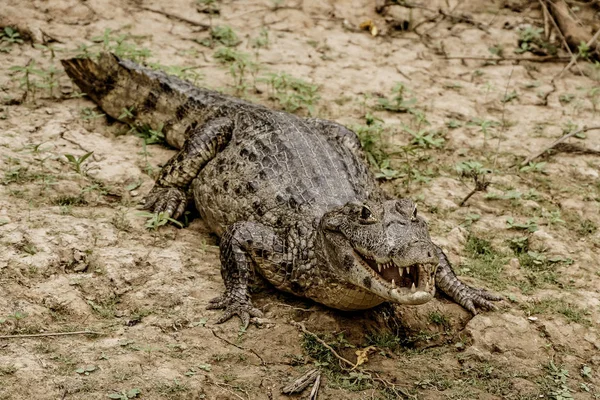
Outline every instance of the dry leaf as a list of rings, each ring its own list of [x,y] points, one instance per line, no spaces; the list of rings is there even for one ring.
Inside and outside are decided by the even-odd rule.
[[[356,364],[352,369],[353,370],[357,368],[359,366],[363,364],[368,361],[368,356],[369,352],[375,351],[377,347],[373,346],[369,346],[363,349],[356,350],[355,354],[357,355],[357,359]]]
[[[366,20],[359,25],[359,28],[363,30],[369,30],[372,36],[376,36],[378,33],[378,29],[375,25],[372,20]]]

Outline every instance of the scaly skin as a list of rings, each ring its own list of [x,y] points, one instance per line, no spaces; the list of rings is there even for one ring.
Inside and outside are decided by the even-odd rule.
[[[445,255],[430,239],[426,223],[418,216],[415,204],[407,199],[390,199],[379,187],[366,166],[356,134],[341,125],[321,119],[305,119],[208,90],[104,53],[97,62],[86,59],[62,60],[65,70],[75,83],[110,116],[117,118],[127,108],[134,116],[128,123],[162,128],[167,142],[179,151],[163,168],[145,203],[145,208],[177,218],[182,215],[190,196],[209,227],[220,236],[221,270],[226,289],[224,295],[211,301],[209,308],[225,309],[219,323],[237,314],[247,327],[251,316],[262,315],[253,305],[247,287],[253,271],[260,274],[278,288],[341,310],[366,309],[387,301],[405,304],[421,304],[433,298],[436,287],[475,314],[478,308],[491,309],[500,297],[463,284],[455,275]]]

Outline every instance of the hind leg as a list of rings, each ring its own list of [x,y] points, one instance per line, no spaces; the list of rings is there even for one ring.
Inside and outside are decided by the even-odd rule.
[[[158,213],[163,213],[168,217],[177,219],[184,213],[188,200],[188,189],[192,181],[209,161],[226,146],[232,136],[234,121],[228,118],[219,118],[208,121],[200,127],[194,128],[190,133],[181,150],[164,165],[154,186],[143,202],[143,208]]]

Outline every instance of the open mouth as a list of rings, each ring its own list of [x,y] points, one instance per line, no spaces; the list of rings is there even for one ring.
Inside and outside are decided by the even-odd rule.
[[[378,262],[372,257],[364,255],[358,252],[355,252],[372,273],[372,275],[388,285],[393,289],[402,289],[414,293],[418,291],[432,292],[435,287],[435,274],[437,265],[429,264],[415,264],[404,267],[398,267],[391,259],[383,263]]]

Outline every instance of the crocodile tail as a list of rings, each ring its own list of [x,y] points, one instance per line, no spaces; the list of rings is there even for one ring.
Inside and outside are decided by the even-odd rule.
[[[97,61],[91,59],[77,58],[61,60],[64,69],[73,82],[107,114],[116,119],[139,127],[144,126],[162,130],[168,143],[178,149],[182,146],[187,129],[202,119],[202,96],[195,96],[196,93],[205,91],[175,77],[141,66],[129,60],[123,60],[111,53],[101,53]]]
[[[102,53],[97,63],[90,58],[76,58],[60,60],[67,74],[76,85],[95,102],[100,105],[101,100],[114,89],[115,84],[117,81],[119,66],[119,58],[109,53]]]

